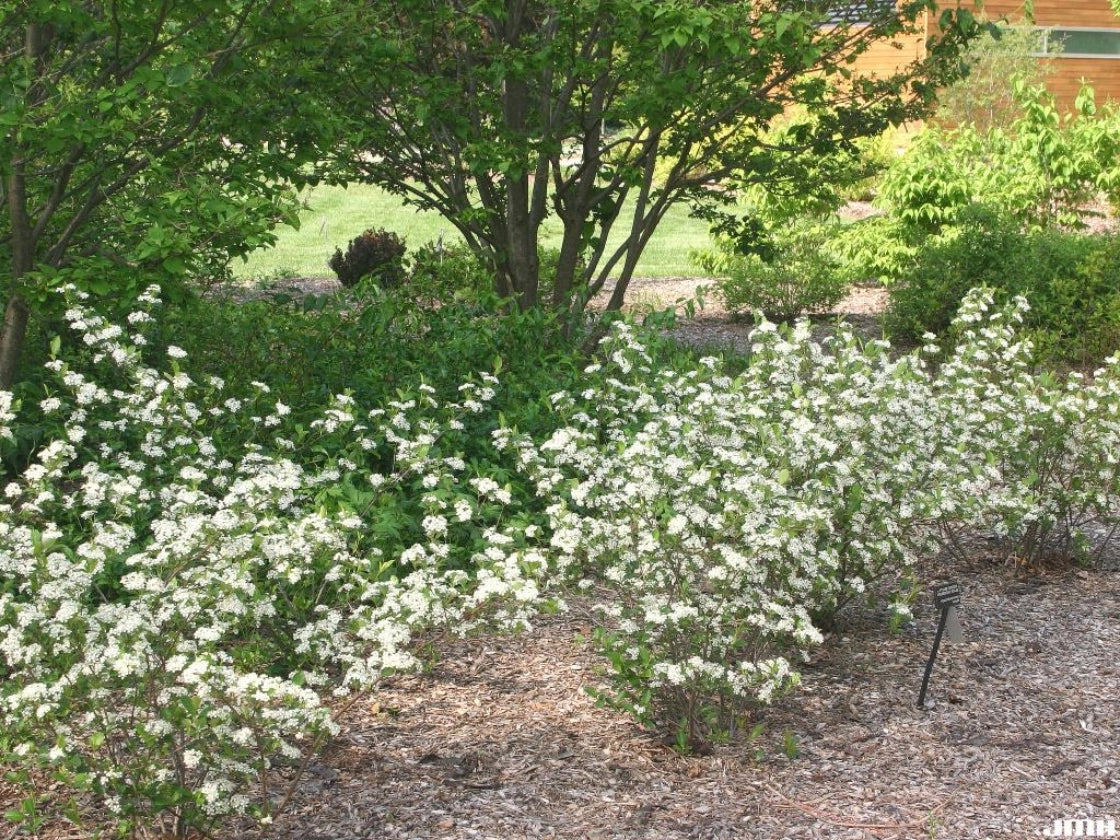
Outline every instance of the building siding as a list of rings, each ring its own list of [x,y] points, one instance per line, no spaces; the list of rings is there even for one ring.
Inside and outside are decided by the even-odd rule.
[[[1067,112],[1072,111],[1083,80],[1093,86],[1098,106],[1111,99],[1120,105],[1120,58],[1088,58],[1060,56],[1054,59],[1038,59],[1048,62],[1054,70],[1047,80],[1047,87],[1053,94],[1060,110]],[[1108,0],[1033,0],[1034,21],[1037,26],[1084,28],[1120,29],[1120,18],[1114,13]],[[898,49],[890,44],[876,45],[857,61],[856,70],[861,73],[883,76],[902,68],[924,54],[924,36],[916,35],[900,39],[903,49]],[[983,0],[983,13],[991,20],[1005,19],[1013,23],[1023,22],[1025,4],[1020,0]]]
[[[1112,99],[1120,104],[1120,58],[1086,58],[1060,56],[1052,60],[1041,59],[1049,64],[1053,71],[1046,83],[1062,111],[1072,111],[1083,80],[1093,87],[1098,105]],[[1098,28],[1120,30],[1120,20],[1112,9],[1109,0],[1035,0],[1033,7],[1034,24],[1043,27]],[[1024,6],[1021,0],[984,0],[984,10],[990,19],[1006,18],[1010,22],[1022,22],[1024,18]]]
[[[1072,111],[1083,80],[1093,88],[1097,105],[1099,106],[1110,100],[1120,106],[1120,59],[1066,58],[1058,58],[1047,62],[1052,66],[1054,71],[1046,80],[1046,86],[1053,95],[1061,110]]]
[[[1120,21],[1112,10],[1108,0],[1034,0],[1033,11],[1036,24],[1042,26],[1058,26],[1120,28]],[[1020,0],[986,0],[983,4],[984,10],[990,19],[1006,17],[1012,22],[1021,21],[1024,16],[1024,3]]]
[[[879,42],[871,45],[857,60],[856,66],[859,73],[869,76],[887,77],[918,60],[923,56],[925,48],[925,34],[915,34],[914,35],[900,36],[888,42]]]

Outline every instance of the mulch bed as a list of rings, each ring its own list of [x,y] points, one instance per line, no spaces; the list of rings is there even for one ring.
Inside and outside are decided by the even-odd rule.
[[[915,705],[939,615],[928,598],[918,600],[915,623],[896,636],[885,633],[883,616],[871,609],[853,609],[802,669],[803,686],[759,715],[764,731],[700,756],[681,756],[616,712],[597,708],[584,689],[603,680],[601,663],[588,647],[590,623],[579,607],[564,616],[545,619],[526,636],[454,640],[427,674],[396,677],[352,711],[336,744],[306,776],[290,811],[266,836],[287,840],[403,838],[593,838],[604,840],[711,838],[1036,838],[1058,818],[1120,818],[1120,573],[1103,569],[1056,570],[1017,578],[1008,567],[980,563],[934,570],[963,584],[963,643],[942,645],[924,710]],[[264,836],[247,829],[238,840]]]

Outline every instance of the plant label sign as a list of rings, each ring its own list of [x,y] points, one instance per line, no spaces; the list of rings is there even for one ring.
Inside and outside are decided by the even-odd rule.
[[[941,610],[945,636],[949,642],[959,643],[964,639],[956,607],[961,603],[961,589],[959,584],[948,582],[937,585],[934,589],[934,599],[936,607]]]
[[[936,585],[933,590],[935,604],[940,610],[950,606],[956,606],[960,604],[961,600],[961,588],[959,584],[951,582],[944,582]]]
[[[930,678],[942,638],[947,630],[949,641],[960,642],[963,637],[957,613],[957,608],[961,602],[962,592],[960,585],[953,582],[944,582],[935,585],[932,590],[935,606],[940,610],[940,617],[931,652],[925,671],[917,706],[923,708]]]

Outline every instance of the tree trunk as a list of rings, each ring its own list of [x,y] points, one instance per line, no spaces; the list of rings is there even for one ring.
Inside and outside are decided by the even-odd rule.
[[[642,179],[638,196],[636,200],[630,235],[622,267],[607,307],[610,312],[620,310],[623,304],[626,292],[641,254],[664,214],[665,200],[663,196],[656,201],[656,206],[650,207],[657,160],[656,154],[651,151],[646,160]],[[653,132],[653,150],[659,145],[660,132]]]
[[[10,390],[15,379],[20,355],[29,320],[29,309],[22,296],[13,291],[9,297],[0,329],[0,390]]]
[[[0,389],[9,390],[15,380],[29,321],[29,308],[19,289],[19,282],[35,267],[36,237],[29,218],[23,158],[17,152],[11,163],[11,170],[7,179],[5,196],[10,220],[12,261],[8,297],[0,333]],[[46,52],[51,35],[51,28],[33,22],[26,28],[24,50],[26,57],[38,63]],[[26,95],[33,99],[43,95],[34,83]]]
[[[26,191],[22,162],[13,162],[12,171],[8,179],[6,196],[11,226],[12,270],[7,303],[0,333],[0,389],[9,390],[14,382],[29,320],[29,309],[18,288],[19,281],[34,267],[34,239],[26,208]]]
[[[557,268],[552,301],[555,307],[572,304],[571,297],[573,291],[581,253],[584,243],[584,226],[591,216],[591,203],[595,177],[601,167],[598,158],[601,139],[601,125],[597,120],[583,141],[583,157],[586,166],[574,186],[573,195],[566,205],[558,210],[565,225]],[[605,248],[607,228],[601,224],[597,232],[602,238],[601,248]]]
[[[564,230],[552,293],[552,306],[558,309],[562,307],[570,308],[573,303],[571,299],[575,285],[575,277],[578,266],[583,237],[583,225],[581,221],[573,222],[564,218]]]
[[[538,301],[539,281],[539,259],[536,248],[537,233],[531,221],[528,205],[528,173],[521,173],[517,177],[506,176],[507,199],[506,214],[508,247],[507,262],[519,307],[524,311],[535,307]]]
[[[507,248],[506,260],[519,307],[524,311],[533,308],[538,302],[539,260],[537,252],[537,231],[530,214],[530,178],[523,159],[517,162],[517,170],[505,173],[505,215]],[[506,125],[516,134],[525,133],[529,94],[528,86],[522,79],[506,79],[503,106]],[[518,36],[514,32],[513,41]]]

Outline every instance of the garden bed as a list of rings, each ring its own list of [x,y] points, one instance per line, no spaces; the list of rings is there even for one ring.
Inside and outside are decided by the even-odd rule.
[[[927,597],[919,599],[914,623],[897,636],[885,634],[882,615],[852,610],[803,669],[803,686],[759,717],[765,728],[756,738],[714,748],[711,755],[682,757],[617,713],[596,708],[584,688],[597,683],[599,662],[585,641],[592,626],[579,607],[521,637],[479,638],[441,646],[441,659],[427,674],[397,677],[350,713],[338,742],[302,783],[291,811],[267,835],[288,840],[380,838],[767,838],[1022,838],[1039,836],[1059,818],[1120,818],[1120,772],[1115,753],[1120,721],[1120,576],[1104,569],[1048,572],[1017,579],[1007,567],[980,564],[948,570],[963,587],[963,643],[943,645],[932,677],[926,710],[915,705],[938,617]]]
[[[728,351],[743,352],[749,349],[749,336],[755,325],[753,318],[735,318],[730,315],[714,290],[715,281],[711,278],[678,277],[674,278],[635,278],[628,288],[628,302],[624,310],[639,313],[674,307],[681,318],[671,334],[684,344],[714,352]],[[814,335],[819,339],[832,331],[838,318],[842,318],[859,335],[867,339],[878,339],[883,337],[881,316],[887,305],[887,291],[882,285],[851,286],[846,297],[829,312],[814,317]],[[697,295],[704,305],[696,308],[692,318],[687,318],[682,302],[697,299]],[[596,300],[607,301],[611,290],[606,288]]]
[[[681,320],[671,334],[683,343],[717,352],[727,350],[743,351],[749,347],[748,337],[755,324],[752,318],[732,318],[714,291],[715,278],[683,277],[639,277],[632,280],[628,288],[624,311],[639,314],[675,308]],[[881,316],[887,304],[887,290],[881,285],[852,286],[845,298],[828,313],[815,316],[817,337],[830,331],[837,318],[842,317],[862,336],[873,339],[882,338]],[[332,278],[309,278],[280,280],[263,289],[228,288],[222,290],[239,300],[255,300],[277,295],[292,296],[333,294],[342,287]],[[608,285],[592,302],[592,306],[605,306],[614,288]],[[699,297],[703,304],[694,310],[694,317],[686,317],[684,303]]]
[[[591,602],[580,602],[560,618],[541,618],[528,635],[436,639],[430,648],[439,657],[424,674],[390,678],[342,715],[340,735],[300,778],[272,778],[271,795],[291,783],[296,793],[278,823],[265,829],[231,824],[214,835],[238,840],[316,838],[771,838],[1035,837],[1059,819],[1116,819],[1120,810],[1120,782],[1115,756],[1120,714],[1120,597],[1117,554],[1107,555],[1095,568],[1015,568],[990,559],[993,544],[980,539],[961,554],[966,565],[927,564],[919,573],[925,583],[949,576],[963,585],[964,642],[944,647],[924,711],[914,707],[937,619],[927,593],[916,601],[916,620],[897,635],[886,634],[886,610],[849,609],[803,667],[803,686],[740,727],[729,743],[697,743],[698,754],[684,757],[616,711],[596,708],[586,689],[608,683],[603,660],[591,651]],[[89,836],[89,831],[52,822],[32,836],[55,840]],[[662,285],[664,304],[687,294],[680,281]],[[702,338],[706,322],[742,326],[712,312],[693,324]],[[0,809],[18,805],[14,790],[0,785]],[[37,792],[66,794],[44,778]],[[874,323],[875,311],[847,313]],[[659,290],[638,284],[651,297]]]

